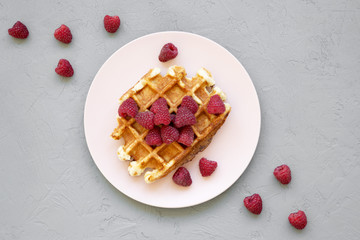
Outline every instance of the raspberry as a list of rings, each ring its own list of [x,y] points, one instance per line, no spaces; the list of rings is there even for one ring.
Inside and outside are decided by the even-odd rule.
[[[150,109],[153,113],[157,113],[158,111],[164,109],[165,107],[167,111],[168,109],[168,107],[167,102],[165,98],[160,98],[156,100],[152,105]]]
[[[170,115],[171,121],[171,123],[175,123],[175,119],[176,115],[175,113],[171,113]]]
[[[154,114],[150,111],[146,111],[144,112],[140,112],[136,115],[135,120],[141,125],[145,128],[148,129],[153,129],[154,127]]]
[[[190,186],[192,184],[192,180],[189,171],[184,167],[179,167],[175,173],[174,174],[172,178],[174,182],[178,185],[183,186]]]
[[[15,38],[22,39],[26,39],[28,37],[29,33],[28,29],[27,28],[22,22],[18,21],[13,25],[13,27],[9,29],[8,30],[9,35],[10,35]]]
[[[288,218],[289,221],[291,225],[295,227],[297,229],[304,229],[307,224],[307,218],[304,212],[300,210],[299,211],[295,213],[291,213]]]
[[[262,210],[262,200],[259,194],[254,194],[251,196],[245,197],[244,200],[244,204],[247,209],[254,214],[260,214]]]
[[[106,15],[104,18],[104,26],[107,32],[111,33],[115,33],[118,29],[120,25],[120,18],[117,16],[112,16]]]
[[[188,125],[192,125],[196,123],[196,119],[195,116],[188,108],[181,106],[178,110],[175,119],[175,126],[178,128]]]
[[[211,97],[209,102],[207,106],[207,109],[208,113],[213,114],[220,114],[224,112],[225,112],[225,106],[220,96],[216,94]]]
[[[169,112],[167,108],[163,108],[156,113],[154,117],[154,124],[157,125],[163,124],[164,125],[169,125],[171,121],[170,113]]]
[[[62,24],[58,29],[56,29],[54,33],[54,37],[61,42],[66,43],[64,44],[69,44],[72,40],[72,35],[70,30],[66,25]]]
[[[55,70],[55,72],[61,76],[65,77],[69,77],[73,76],[74,72],[74,71],[69,61],[65,59],[60,59],[57,66]]]
[[[163,126],[161,129],[161,136],[164,143],[169,144],[173,142],[178,140],[179,136],[179,133],[177,129],[173,127],[169,126]]]
[[[194,139],[194,132],[191,126],[186,126],[181,129],[179,137],[178,142],[183,144],[187,146],[189,146],[193,143]]]
[[[166,62],[170,60],[175,58],[178,54],[178,51],[174,44],[170,43],[168,43],[164,45],[161,50],[158,59],[159,57],[159,61],[164,62]]]
[[[159,146],[163,143],[162,142],[160,131],[160,128],[156,127],[152,129],[148,132],[148,133],[145,139],[146,143],[151,146]]]
[[[196,113],[198,109],[198,105],[195,100],[191,97],[189,96],[185,96],[182,100],[181,106],[187,107],[194,115]]]
[[[212,161],[205,158],[201,158],[199,162],[199,164],[200,172],[203,177],[209,176],[214,172],[217,167],[217,163],[216,161]]]
[[[136,103],[132,98],[127,98],[119,107],[118,112],[119,116],[124,117],[130,116],[131,117],[135,118],[138,112],[138,107]]]
[[[286,165],[282,165],[275,168],[273,173],[276,178],[279,182],[283,184],[287,184],[290,183],[291,179],[291,172],[290,168]]]

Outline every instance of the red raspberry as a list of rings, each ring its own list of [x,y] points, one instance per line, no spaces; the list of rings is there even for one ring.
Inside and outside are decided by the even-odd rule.
[[[26,39],[28,37],[29,33],[28,29],[27,28],[22,22],[18,21],[13,25],[13,27],[9,29],[8,30],[9,35],[10,35],[15,38],[22,39]]]
[[[130,116],[131,117],[135,118],[138,112],[138,107],[136,103],[132,98],[127,98],[119,107],[118,112],[119,116],[124,117]]]
[[[178,128],[180,128],[187,125],[192,125],[196,123],[196,119],[195,116],[188,108],[181,106],[178,110],[175,119],[175,126]]]
[[[117,16],[112,16],[106,15],[104,18],[104,26],[107,32],[111,33],[115,33],[118,29],[120,25],[120,18]]]
[[[182,128],[180,132],[179,138],[177,142],[181,143],[187,146],[189,146],[193,143],[194,139],[194,132],[191,126],[186,126]]]
[[[160,132],[160,128],[156,127],[155,127],[149,131],[145,139],[146,143],[151,146],[160,146],[162,144],[162,140]]]
[[[300,210],[299,211],[295,213],[291,213],[288,218],[289,221],[291,225],[295,227],[297,229],[304,229],[307,224],[307,218],[304,212]]]
[[[164,143],[169,144],[173,142],[178,140],[179,136],[179,133],[177,129],[173,127],[169,126],[163,126],[161,129],[161,135],[163,142]]]
[[[175,173],[174,174],[172,178],[175,183],[181,186],[190,186],[192,184],[192,180],[189,171],[184,167],[179,167]]]
[[[211,97],[209,102],[207,106],[207,109],[208,113],[213,114],[220,114],[225,112],[225,106],[221,98],[218,94],[216,94]]]
[[[182,100],[181,106],[187,107],[194,115],[196,113],[198,109],[198,105],[195,100],[191,97],[189,96],[185,96]]]
[[[60,59],[57,66],[55,70],[55,72],[61,76],[65,77],[69,77],[73,76],[74,72],[74,71],[69,61],[65,59]]]
[[[140,112],[136,115],[135,120],[141,125],[145,128],[148,129],[153,129],[154,127],[154,114],[150,111],[146,111],[144,112]]]
[[[247,209],[254,214],[260,214],[262,210],[262,200],[259,194],[254,194],[251,196],[245,197],[244,200],[244,204]]]
[[[178,54],[178,51],[174,44],[170,43],[166,43],[162,48],[158,58],[159,58],[159,61],[164,62],[166,62],[170,60],[175,58]]]
[[[201,158],[199,162],[199,166],[201,175],[204,177],[209,176],[215,171],[217,167],[217,163],[216,161],[212,161],[205,158]]]
[[[72,35],[70,30],[66,25],[62,24],[59,28],[55,30],[54,35],[55,38],[61,42],[65,43],[66,44],[70,43],[72,40]]]
[[[171,121],[170,113],[169,112],[167,108],[163,108],[156,113],[154,117],[154,124],[157,125],[163,124],[164,125],[169,125]]]
[[[287,184],[290,183],[291,179],[291,172],[290,168],[286,165],[282,165],[275,168],[273,173],[276,178],[279,182],[283,184]]]
[[[167,102],[165,98],[160,98],[156,100],[152,105],[150,109],[153,113],[157,113],[159,110],[163,110],[164,109],[168,110],[168,107]]]
[[[175,123],[175,119],[176,115],[175,113],[171,113],[170,115],[171,119],[171,123]]]

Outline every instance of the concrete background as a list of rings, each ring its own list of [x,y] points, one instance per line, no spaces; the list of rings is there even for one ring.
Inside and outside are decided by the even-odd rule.
[[[82,0],[46,1],[18,1],[0,0],[0,126],[0,239],[254,239],[359,239],[360,229],[360,124],[360,0],[246,1],[122,1]],[[197,33],[220,43],[239,59],[251,76],[258,93],[262,110],[262,129],[258,148],[248,169],[229,190],[209,202],[185,209],[165,209],[150,207],[131,200],[111,186],[97,169],[88,151],[84,137],[83,122],[83,110],[87,92],[93,78],[100,67],[111,54],[126,43],[145,34],[167,30],[177,30]],[[242,202],[244,197],[256,192],[263,196],[264,208],[260,216],[254,216],[245,209]],[[293,180],[289,186],[281,186],[272,175],[272,170],[284,162],[292,168]],[[288,214],[303,209],[308,217],[308,225],[302,232],[292,228],[287,220]],[[54,73],[59,58],[67,58],[74,66],[75,74],[71,79],[63,79]],[[18,19],[27,25],[31,35],[25,40],[15,40],[6,32]],[[68,46],[54,40],[53,31],[62,24],[69,25],[73,34],[73,42]],[[114,36],[105,32],[102,21],[106,14],[119,15],[122,21],[119,31]]]

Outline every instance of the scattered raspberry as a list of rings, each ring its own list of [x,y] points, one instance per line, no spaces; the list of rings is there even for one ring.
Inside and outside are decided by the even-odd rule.
[[[276,167],[273,173],[276,178],[279,182],[283,184],[287,184],[290,183],[291,179],[291,172],[290,168],[286,165],[283,165]]]
[[[291,225],[295,227],[297,229],[304,229],[307,224],[307,218],[304,212],[300,210],[299,211],[295,213],[291,213],[288,218],[289,221]]]
[[[174,174],[172,178],[175,183],[181,186],[190,186],[192,184],[192,180],[189,171],[184,167],[179,167],[175,173]]]
[[[179,136],[179,133],[177,129],[173,127],[169,126],[163,126],[161,129],[161,135],[163,142],[164,143],[169,144],[173,142],[178,140]]]
[[[207,109],[208,113],[213,114],[220,114],[225,112],[225,106],[221,98],[218,94],[216,94],[211,97],[209,102],[207,106]]]
[[[136,103],[132,98],[127,98],[119,107],[118,112],[119,116],[124,117],[130,116],[131,117],[135,118],[138,112],[138,107]]]
[[[158,58],[159,58],[159,61],[164,62],[166,62],[170,60],[175,58],[178,54],[178,51],[174,44],[170,43],[166,43],[162,48]]]
[[[199,162],[199,166],[201,175],[204,177],[209,176],[214,172],[217,167],[217,162],[215,161],[209,160],[205,158],[201,158]]]
[[[153,113],[157,113],[159,110],[163,110],[164,109],[168,110],[168,107],[167,102],[165,98],[160,98],[156,100],[152,105],[150,109]]]
[[[182,100],[181,106],[187,107],[194,115],[196,113],[198,109],[198,105],[195,100],[191,97],[189,96],[185,96]]]
[[[247,209],[254,214],[260,214],[262,210],[262,200],[259,194],[254,194],[251,196],[245,197],[244,200],[244,204]]]
[[[171,121],[171,123],[175,123],[175,119],[176,115],[175,113],[171,113],[170,115]]]
[[[170,113],[169,112],[167,108],[163,108],[156,113],[154,117],[154,124],[157,125],[163,124],[164,125],[169,125],[171,121]]]
[[[58,29],[56,29],[54,33],[54,37],[61,42],[66,43],[64,44],[69,44],[72,40],[72,35],[70,30],[66,25],[62,24]]]
[[[178,128],[188,125],[192,125],[196,123],[196,119],[195,116],[188,108],[181,106],[178,110],[175,119],[175,126]]]
[[[154,114],[150,111],[146,111],[144,112],[140,112],[136,115],[135,120],[141,125],[145,128],[148,129],[153,129],[154,127]]]
[[[159,146],[163,143],[162,140],[160,132],[160,128],[156,127],[155,127],[149,131],[145,139],[146,143],[151,146]]]
[[[69,61],[65,59],[60,59],[57,66],[55,70],[55,72],[61,76],[65,77],[69,77],[73,76],[74,72],[74,71]]]
[[[120,25],[120,18],[117,16],[112,16],[106,15],[104,18],[104,26],[107,32],[111,33],[115,33],[118,29]]]
[[[194,139],[194,132],[191,126],[186,126],[182,128],[180,132],[179,138],[177,142],[181,143],[187,146],[189,146],[193,143]]]
[[[18,21],[13,25],[13,27],[9,29],[8,28],[8,32],[12,37],[20,39],[24,39],[28,37],[29,33],[28,29],[27,28],[22,22]]]

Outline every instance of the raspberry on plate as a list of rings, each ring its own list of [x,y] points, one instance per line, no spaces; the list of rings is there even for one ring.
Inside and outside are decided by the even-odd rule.
[[[159,57],[159,61],[164,62],[166,62],[170,60],[175,58],[178,54],[178,50],[175,45],[171,43],[168,43],[164,45],[161,50],[158,59]]]
[[[185,96],[182,100],[181,106],[187,107],[194,115],[196,113],[198,109],[198,105],[195,100],[191,97],[189,96]]]
[[[194,132],[191,126],[184,126],[180,131],[180,133],[179,138],[177,142],[184,144],[186,146],[191,146],[194,140]]]
[[[262,200],[259,194],[254,194],[251,196],[245,197],[244,200],[244,204],[247,209],[254,214],[260,214],[262,210]]]
[[[119,107],[118,112],[119,116],[124,117],[130,116],[131,117],[135,118],[138,112],[138,108],[137,103],[131,98],[127,98]]]
[[[179,136],[179,133],[177,129],[171,126],[163,126],[161,129],[161,136],[164,143],[169,144],[173,142],[178,140]]]
[[[141,125],[145,128],[148,129],[153,129],[154,127],[154,114],[150,111],[146,111],[144,112],[140,112],[136,115],[135,120]]]
[[[26,39],[28,37],[29,33],[28,29],[27,28],[22,22],[18,21],[13,25],[13,27],[9,29],[8,30],[9,35],[15,38],[22,39]]]
[[[162,140],[161,136],[160,129],[159,127],[155,127],[149,131],[145,139],[146,143],[151,146],[159,146],[163,143]]]
[[[191,185],[192,183],[191,175],[190,174],[188,170],[184,167],[179,167],[175,173],[174,174],[172,178],[173,180],[177,185],[184,186],[186,187]]]
[[[120,22],[121,24],[120,18],[117,16],[112,16],[106,15],[104,18],[104,26],[107,32],[111,33],[115,33],[118,29],[120,26]]]
[[[224,112],[225,112],[226,109],[224,103],[221,98],[218,94],[216,94],[211,97],[208,104],[207,105],[207,109],[208,113],[213,114],[220,114]]]
[[[54,36],[57,40],[66,44],[69,44],[72,40],[72,34],[70,30],[66,25],[62,24],[60,27],[55,30],[54,35]]]
[[[69,61],[65,59],[60,59],[57,66],[55,70],[55,72],[61,76],[65,77],[69,77],[73,76],[74,72],[74,71]]]
[[[217,162],[215,161],[209,160],[205,158],[201,158],[199,162],[199,166],[200,172],[203,177],[209,176],[216,170],[217,166]]]
[[[291,225],[297,229],[304,229],[307,224],[307,218],[304,212],[300,210],[299,211],[295,213],[291,213],[288,218],[289,221]]]
[[[291,180],[291,172],[290,168],[286,165],[282,165],[275,168],[273,173],[276,178],[280,183],[285,184],[289,184]]]
[[[187,125],[194,125],[196,122],[196,120],[195,116],[188,108],[181,106],[178,110],[176,114],[175,121],[175,126],[178,128],[180,128]]]

